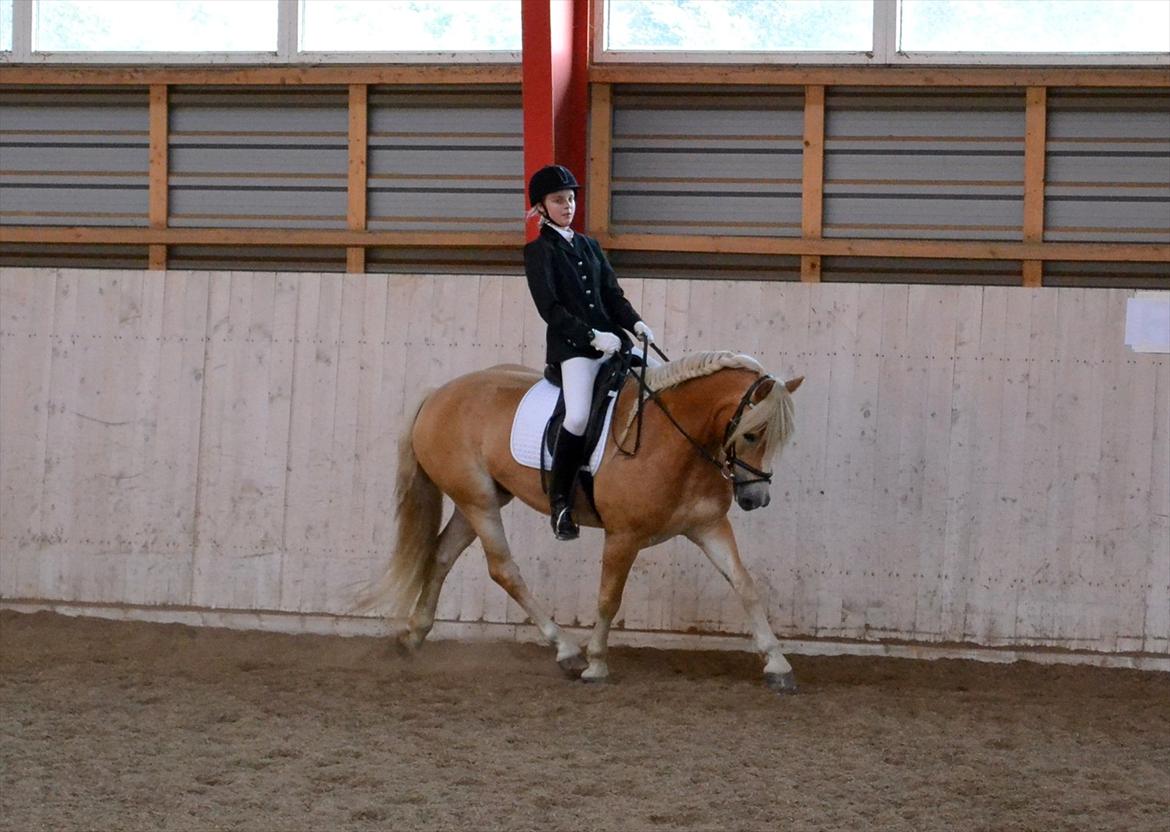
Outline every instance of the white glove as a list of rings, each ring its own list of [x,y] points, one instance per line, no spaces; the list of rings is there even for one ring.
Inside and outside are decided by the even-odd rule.
[[[618,351],[621,347],[621,341],[619,337],[613,333],[604,331],[595,331],[591,344],[597,350],[607,355],[610,355]]]
[[[639,336],[645,336],[645,339],[650,343],[655,343],[655,338],[653,332],[643,321],[638,321],[634,326],[634,333]]]

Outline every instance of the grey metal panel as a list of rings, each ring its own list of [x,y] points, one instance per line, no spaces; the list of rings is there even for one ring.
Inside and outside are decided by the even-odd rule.
[[[450,187],[476,187],[476,177],[504,178],[520,193],[524,191],[522,145],[485,149],[386,149],[371,147],[368,156],[368,168],[372,181],[381,176],[408,176],[422,178],[437,176],[466,175],[468,179]]]
[[[822,281],[830,282],[882,283],[984,285],[1019,285],[1021,278],[1021,264],[1016,261],[974,261],[937,259],[827,257],[822,259]]]
[[[1163,91],[1077,91],[1054,91],[1049,97],[1045,217],[1045,239],[1057,241],[1170,242],[1170,96]]]
[[[493,87],[480,90],[419,88],[378,89],[369,98],[368,203],[368,227],[380,230],[411,230],[512,231],[523,227],[524,197],[523,124],[520,95],[517,87]]]
[[[1084,182],[1121,185],[1170,185],[1170,153],[1139,157],[1131,156],[1071,155],[1049,149],[1046,163],[1046,176],[1049,189],[1059,187],[1068,182]]]
[[[648,88],[620,89],[614,98],[614,132],[612,144],[612,225],[617,232],[799,237],[802,164],[803,104],[801,95],[773,90],[730,90],[696,87],[685,89]]]
[[[347,198],[344,187],[314,190],[296,187],[278,190],[268,187],[255,190],[171,187],[170,191],[171,225],[178,227],[269,227],[346,228]]]
[[[1022,238],[1024,135],[1024,97],[1022,91],[955,91],[953,95],[919,90],[830,93],[826,106],[824,237],[835,237],[1018,240]]]
[[[0,225],[42,225],[146,226],[147,222],[147,176],[149,163],[148,98],[145,90],[96,91],[36,89],[0,91],[0,187]]]
[[[148,207],[148,188],[142,187],[81,186],[77,182],[62,186],[0,186],[0,224],[13,225],[85,225],[108,226],[142,226],[146,224]]]
[[[1170,290],[1170,264],[1160,263],[1087,263],[1052,261],[1044,264],[1044,285],[1049,286],[1065,286]]]
[[[168,268],[175,269],[292,271],[317,272],[344,272],[346,265],[345,248],[333,247],[262,246],[225,247],[221,246],[169,246],[168,251]]]
[[[800,258],[795,256],[693,253],[689,252],[655,252],[614,250],[608,253],[610,260],[620,277],[660,279],[712,279],[774,281],[798,281],[800,277]]]
[[[459,274],[480,275],[497,274],[519,276],[524,272],[522,249],[518,247],[503,249],[425,248],[421,247],[401,248],[371,247],[366,252],[366,271],[372,273],[426,274]]]
[[[170,174],[234,174],[238,173],[299,175],[330,173],[343,179],[347,179],[347,146],[343,144],[339,147],[313,148],[252,148],[240,146],[212,148],[200,147],[172,147],[170,151]]]

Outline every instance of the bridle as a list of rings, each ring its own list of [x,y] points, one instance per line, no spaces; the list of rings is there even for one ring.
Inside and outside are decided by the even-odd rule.
[[[718,469],[723,478],[731,483],[734,489],[761,482],[771,484],[773,473],[762,471],[736,456],[734,444],[728,445],[754,395],[761,385],[770,380],[774,381],[774,377],[766,374],[758,377],[742,396],[735,412],[725,429],[721,446],[726,454],[722,461],[713,455],[681,426],[661,400],[656,391],[649,388],[645,381],[646,363],[644,358],[641,374],[631,373],[639,384],[639,396],[636,415],[637,427],[634,451],[627,451],[617,442],[618,451],[628,456],[635,456],[640,446],[643,410],[646,399],[654,401],[670,422],[695,449],[700,456]],[[670,361],[663,351],[643,338],[643,356],[647,355],[648,346],[652,347],[664,361]],[[749,479],[741,479],[735,475],[738,467],[753,476]]]

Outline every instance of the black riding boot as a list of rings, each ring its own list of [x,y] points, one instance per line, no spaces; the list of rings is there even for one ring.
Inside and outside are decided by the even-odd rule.
[[[554,447],[550,476],[549,491],[552,527],[557,540],[573,540],[579,536],[579,529],[571,514],[573,488],[577,473],[581,465],[584,447],[584,437],[575,435],[562,427],[559,432]]]

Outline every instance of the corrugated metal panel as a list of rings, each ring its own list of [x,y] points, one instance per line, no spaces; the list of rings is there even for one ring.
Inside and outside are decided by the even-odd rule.
[[[51,267],[105,269],[146,269],[149,263],[147,246],[129,245],[74,245],[6,243],[0,246],[0,267]]]
[[[972,285],[992,285],[1017,286],[1021,283],[1022,265],[1017,261],[889,258],[825,257],[822,261],[822,280],[826,282]]]
[[[146,90],[37,90],[0,90],[0,225],[39,225],[144,226],[148,224],[149,104]]]
[[[712,254],[681,252],[613,251],[607,253],[620,278],[683,279],[723,279],[765,281],[798,281],[800,277],[800,257],[794,256],[727,254]]]
[[[1103,263],[1051,262],[1044,265],[1044,286],[1054,286],[1147,289],[1170,290],[1170,265],[1163,263]]]
[[[826,100],[824,237],[1020,240],[1022,236],[1024,133],[1024,95],[1022,91],[970,90],[927,91],[833,88]]]
[[[771,88],[697,88],[619,87],[614,96],[612,156],[612,226],[617,232],[800,237],[803,116],[803,96],[799,91]]]
[[[488,87],[483,89],[442,91],[425,88],[373,88],[369,94],[368,205],[368,228],[375,230],[512,231],[522,230],[524,207],[523,131],[520,92],[514,87]]]
[[[286,246],[246,246],[238,247],[182,245],[168,247],[168,269],[209,270],[236,270],[322,272],[344,272],[346,267],[346,253],[344,248],[316,246],[312,247]]]
[[[1048,108],[1045,239],[1064,241],[1170,242],[1170,94],[1163,90],[1055,90],[1049,93]]]
[[[238,90],[216,89],[184,90],[175,89],[170,96],[170,224],[175,227],[292,227],[340,229],[346,228],[348,145],[347,91],[343,89]]]
[[[409,247],[374,247],[366,250],[366,271],[370,273],[519,275],[524,273],[522,250],[518,247],[514,249],[436,248]]]

